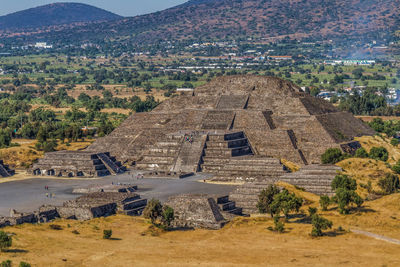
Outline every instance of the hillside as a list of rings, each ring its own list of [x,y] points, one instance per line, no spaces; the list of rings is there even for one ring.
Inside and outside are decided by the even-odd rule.
[[[378,39],[391,34],[398,29],[400,18],[396,8],[400,5],[400,0],[387,0],[383,1],[365,0],[229,0],[193,0],[186,3],[160,12],[103,23],[94,23],[79,27],[58,30],[58,35],[54,32],[34,35],[38,38],[42,37],[51,38],[53,42],[58,40],[81,41],[88,40],[93,41],[108,38],[119,41],[154,43],[158,41],[185,39],[222,39],[244,37],[282,37],[287,36],[341,39],[374,38]]]
[[[3,16],[0,17],[0,30],[23,29],[33,29],[46,26],[51,26],[76,23],[100,21],[106,21],[118,19],[122,17],[113,13],[89,5],[77,3],[55,3],[25,10]]]

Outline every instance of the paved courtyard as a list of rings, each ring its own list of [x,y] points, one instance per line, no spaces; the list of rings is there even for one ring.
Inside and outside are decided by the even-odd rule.
[[[25,180],[9,182],[0,184],[0,216],[8,216],[10,208],[20,211],[26,212],[35,210],[43,204],[61,205],[64,201],[76,198],[78,194],[72,194],[72,189],[85,187],[92,184],[103,185],[114,183],[126,183],[138,185],[138,193],[143,198],[156,198],[164,201],[170,196],[183,193],[203,193],[221,195],[227,194],[236,188],[235,186],[210,184],[199,182],[209,177],[207,174],[200,174],[182,179],[153,178],[136,179],[137,173],[135,172],[131,174],[124,174],[116,176],[109,176],[97,179],[40,179],[36,178]],[[53,198],[47,197],[45,193],[54,194]],[[49,186],[49,190],[45,190],[45,186]]]

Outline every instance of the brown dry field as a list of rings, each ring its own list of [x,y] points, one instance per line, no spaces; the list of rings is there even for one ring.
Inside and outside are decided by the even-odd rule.
[[[390,120],[399,120],[400,118],[400,117],[396,116],[355,116],[355,117],[360,119],[366,122],[370,122],[371,121],[375,118],[380,118],[385,121]]]
[[[237,218],[220,230],[198,230],[163,232],[150,226],[145,219],[119,215],[83,222],[68,220],[59,220],[53,223],[62,226],[63,230],[51,230],[48,224],[32,225],[28,224],[5,228],[5,232],[14,233],[11,251],[0,253],[0,260],[10,259],[15,263],[25,261],[37,266],[254,266],[263,265],[286,266],[400,266],[400,245],[395,244],[348,232],[329,231],[327,236],[316,238],[310,238],[311,225],[298,222],[296,218],[290,219],[283,234],[278,234],[265,229],[273,224],[272,220],[265,217]],[[340,226],[347,230],[352,228],[365,230],[395,238],[400,238],[400,226],[397,218],[400,218],[400,193],[364,204],[364,211],[358,211],[350,215],[338,215],[335,210],[324,212],[324,216],[333,220],[335,229]],[[113,240],[102,240],[103,229],[113,229]],[[81,234],[72,234],[75,229]],[[309,200],[315,197],[308,194]]]

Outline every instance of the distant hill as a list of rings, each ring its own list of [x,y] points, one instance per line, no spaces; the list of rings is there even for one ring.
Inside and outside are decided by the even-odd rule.
[[[108,21],[122,18],[122,17],[102,9],[89,5],[77,3],[55,3],[25,10],[3,16],[0,17],[0,30],[21,29],[33,29],[48,26],[52,26],[86,22],[103,21]]]
[[[68,27],[47,33],[40,33],[36,35],[27,37],[27,39],[38,38],[55,41],[95,41],[107,39],[137,43],[155,43],[159,41],[190,39],[221,39],[245,37],[277,37],[294,36],[298,38],[307,37],[319,39],[340,39],[344,40],[360,38],[367,39],[373,38],[377,40],[389,35],[400,28],[400,14],[398,10],[400,0],[191,0],[184,4],[155,13],[101,23],[92,23],[79,27]]]

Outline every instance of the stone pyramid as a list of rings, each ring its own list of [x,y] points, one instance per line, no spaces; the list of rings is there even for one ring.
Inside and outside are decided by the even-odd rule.
[[[129,117],[124,123],[108,136],[98,140],[87,149],[93,151],[108,151],[120,161],[135,164],[138,169],[158,171],[162,174],[174,172],[186,172],[205,171],[217,174],[220,180],[231,179],[245,181],[254,181],[258,177],[267,175],[280,176],[286,171],[280,160],[285,159],[301,165],[319,164],[321,154],[328,148],[336,147],[350,152],[360,146],[353,138],[358,136],[375,134],[373,130],[349,113],[340,111],[331,104],[323,100],[312,97],[290,82],[278,78],[248,75],[219,77],[191,92],[186,92],[164,102],[151,112],[145,113],[137,113]]]

